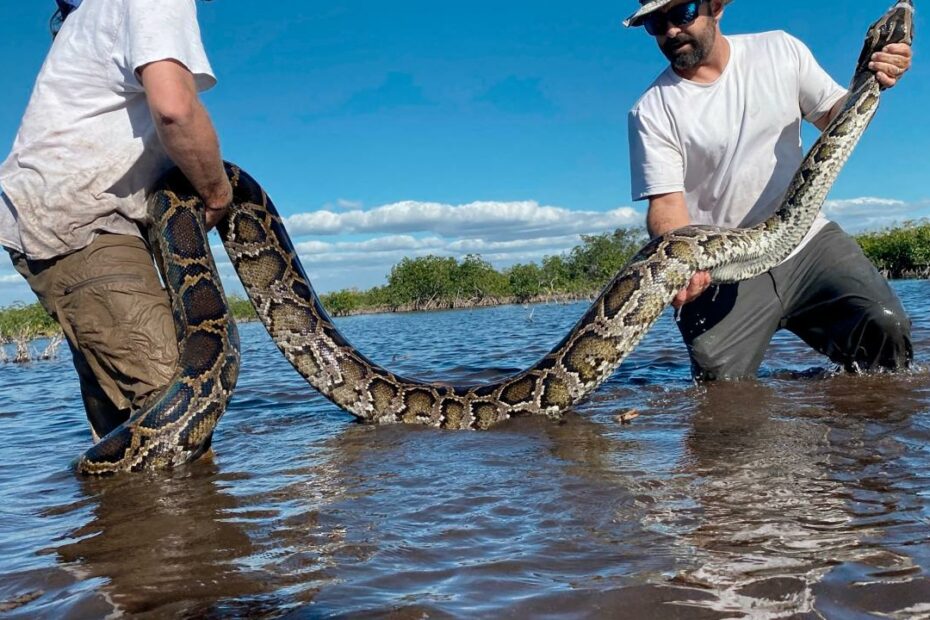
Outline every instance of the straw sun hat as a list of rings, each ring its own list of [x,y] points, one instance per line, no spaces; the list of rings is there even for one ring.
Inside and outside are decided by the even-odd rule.
[[[642,18],[646,15],[669,4],[675,0],[640,0],[641,8],[623,22],[624,26],[631,27],[640,26]],[[723,4],[727,4],[733,0],[723,0]]]

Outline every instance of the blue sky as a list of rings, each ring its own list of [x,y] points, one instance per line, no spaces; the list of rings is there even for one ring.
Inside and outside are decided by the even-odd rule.
[[[217,0],[198,3],[203,38],[219,84],[203,96],[220,134],[224,156],[240,164],[262,182],[288,220],[307,269],[319,291],[382,284],[388,268],[404,256],[481,254],[499,267],[561,252],[579,242],[578,235],[643,223],[643,203],[631,203],[625,113],[666,62],[643,30],[625,30],[619,23],[637,6],[633,0],[557,2],[476,0],[468,3],[347,1],[317,2]],[[828,215],[854,232],[930,215],[930,125],[925,118],[930,99],[930,64],[923,62],[925,22],[919,1],[915,66],[900,86],[883,97],[883,108],[835,186],[826,207]],[[725,34],[785,29],[805,42],[828,72],[842,84],[847,83],[867,26],[889,6],[888,0],[777,2],[737,0],[727,8],[723,23]],[[0,98],[0,145],[5,153],[12,140],[49,42],[47,23],[54,1],[6,2],[0,29],[4,97]],[[34,299],[4,257],[0,258],[0,305]],[[227,260],[217,257],[229,289],[236,290]]]

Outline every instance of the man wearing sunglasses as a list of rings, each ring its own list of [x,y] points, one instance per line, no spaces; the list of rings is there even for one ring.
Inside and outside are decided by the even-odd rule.
[[[748,228],[774,213],[803,157],[800,136],[801,122],[806,119],[822,131],[841,108],[847,94],[817,63],[806,46],[783,31],[724,37],[719,26],[728,0],[640,0],[641,8],[623,23],[630,27],[643,26],[670,62],[631,110],[628,120],[633,200],[648,200],[647,227],[653,237],[690,223]],[[712,287],[708,272],[697,273],[672,303],[681,312],[678,324],[691,356],[693,376],[702,380],[754,377],[773,333],[786,328],[848,370],[906,367],[911,358],[910,322],[886,281],[865,257],[853,239],[820,214],[802,243],[785,261],[766,273],[747,281]],[[911,66],[911,47],[898,43],[874,55],[870,66],[883,86],[892,87]]]

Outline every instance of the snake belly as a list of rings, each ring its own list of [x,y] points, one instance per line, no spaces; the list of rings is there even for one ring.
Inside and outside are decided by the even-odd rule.
[[[325,312],[302,266],[282,220],[264,189],[240,168],[226,164],[234,192],[234,205],[218,230],[232,262],[264,326],[287,359],[306,380],[333,403],[369,423],[408,423],[455,429],[484,429],[516,415],[560,416],[604,382],[629,354],[695,272],[708,270],[716,282],[736,282],[762,273],[781,262],[805,236],[836,178],[877,109],[881,89],[867,65],[872,53],[890,43],[913,41],[913,9],[912,0],[900,0],[869,29],[845,105],[804,158],[778,210],[760,225],[743,230],[690,225],[652,240],[623,267],[563,339],[532,367],[493,384],[462,386],[404,378],[372,362],[350,344]],[[150,198],[153,219],[164,233],[152,235],[163,256],[163,273],[172,297],[181,353],[178,374],[154,405],[137,413],[80,458],[78,471],[93,474],[169,466],[196,458],[204,449],[234,387],[238,366],[238,342],[203,231],[201,203],[189,185],[180,182],[174,172]]]

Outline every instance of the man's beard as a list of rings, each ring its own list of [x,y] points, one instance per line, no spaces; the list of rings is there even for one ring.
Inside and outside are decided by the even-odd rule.
[[[673,68],[680,70],[690,70],[700,65],[707,57],[712,49],[715,37],[715,32],[709,29],[698,37],[695,37],[681,33],[674,39],[668,38],[661,47],[664,54],[672,64]],[[690,44],[690,48],[684,51],[680,48],[686,44]]]

